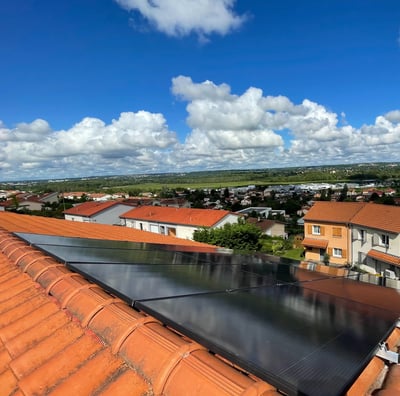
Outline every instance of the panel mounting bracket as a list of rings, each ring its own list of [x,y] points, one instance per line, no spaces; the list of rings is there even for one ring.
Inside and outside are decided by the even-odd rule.
[[[382,359],[391,363],[399,364],[400,362],[400,356],[398,353],[389,350],[386,343],[380,343],[378,349],[376,353],[376,356],[382,358]]]

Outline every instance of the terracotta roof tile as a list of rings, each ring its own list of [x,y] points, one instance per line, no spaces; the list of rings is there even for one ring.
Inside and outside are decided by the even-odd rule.
[[[400,258],[397,256],[395,256],[372,249],[368,252],[367,256],[368,256],[377,260],[385,262],[394,265],[400,266]]]
[[[185,239],[143,231],[125,227],[116,226],[101,224],[75,222],[58,219],[24,215],[7,212],[0,212],[0,226],[8,231],[13,232],[29,233],[51,235],[69,237],[77,237],[93,239],[115,240],[124,241],[140,242],[187,247],[196,247],[196,251],[216,251],[217,247]]]
[[[121,201],[107,201],[103,202],[95,201],[89,201],[82,203],[64,211],[63,214],[76,215],[85,217],[89,217],[97,214],[116,205],[121,205]],[[128,205],[124,205],[127,206],[127,211],[129,210]]]
[[[304,221],[318,221],[338,223],[349,223],[356,213],[362,209],[366,204],[362,202],[336,202],[320,201],[316,201],[304,217]]]
[[[193,226],[210,227],[216,224],[229,214],[234,215],[234,213],[224,210],[201,209],[183,208],[164,207],[158,206],[143,206],[131,210],[121,216],[122,218],[142,220],[147,221],[154,221],[171,224],[191,225]]]
[[[398,206],[369,203],[363,207],[363,209],[356,213],[352,219],[352,223],[362,225],[368,227],[395,233],[400,233],[400,207]]]
[[[304,238],[301,245],[314,247],[318,248],[322,248],[325,249],[328,245],[328,240],[320,239],[308,238]]]

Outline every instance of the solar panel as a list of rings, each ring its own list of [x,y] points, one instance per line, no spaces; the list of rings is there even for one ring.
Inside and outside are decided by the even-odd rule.
[[[52,255],[74,270],[119,296],[137,308],[153,316],[252,373],[291,395],[339,395],[344,393],[374,354],[380,342],[385,340],[394,327],[399,315],[400,298],[396,291],[343,278],[339,278],[302,269],[293,263],[260,255],[245,255],[198,252],[178,247],[74,238],[53,237],[33,234],[16,234],[26,241]]]

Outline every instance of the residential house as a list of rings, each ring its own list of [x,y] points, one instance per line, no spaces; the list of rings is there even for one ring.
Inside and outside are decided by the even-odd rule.
[[[366,204],[362,202],[338,202],[316,201],[311,208],[303,218],[304,222],[304,236],[303,245],[305,248],[305,259],[318,262],[324,261],[328,261],[328,255],[330,264],[343,265],[351,263],[351,221],[355,214],[363,208]]]
[[[120,216],[121,215],[133,208],[131,206],[118,201],[106,201],[104,202],[89,201],[77,205],[72,208],[68,209],[63,212],[66,220],[81,222],[98,223],[102,224],[117,225],[121,225]]]
[[[40,201],[44,203],[55,203],[59,201],[59,193],[57,192],[50,192],[48,193],[42,194],[40,197]]]
[[[73,200],[80,199],[89,195],[85,192],[65,192],[61,194],[64,199]]]
[[[200,209],[149,206],[143,206],[132,210],[120,216],[125,226],[141,230],[148,231],[165,235],[170,235],[185,239],[193,239],[193,232],[202,228],[214,228],[221,227],[225,224],[230,223],[237,223],[240,216],[231,212],[224,210]]]
[[[111,200],[112,196],[110,194],[100,193],[92,193],[88,194],[91,200],[95,201],[102,202],[109,200]]]
[[[248,224],[249,223],[254,225],[260,229],[263,235],[283,237],[283,238],[287,238],[287,234],[285,231],[285,224],[282,222],[273,220],[265,219],[251,217],[246,220]]]
[[[389,205],[382,205],[369,203],[353,216],[351,220],[352,253],[351,262],[362,269],[370,272],[373,271],[380,274],[383,274],[389,277],[400,277],[400,207]]]
[[[306,248],[305,255],[306,260],[315,261],[324,261],[324,255],[328,254],[330,264],[356,266],[362,270],[376,274],[381,274],[391,278],[400,278],[400,207],[396,206],[359,202],[317,202],[304,217],[304,227],[305,237],[302,245]]]

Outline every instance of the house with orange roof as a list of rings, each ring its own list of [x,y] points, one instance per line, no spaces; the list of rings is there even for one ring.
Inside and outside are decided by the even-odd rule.
[[[302,243],[305,248],[305,259],[310,261],[325,262],[329,256],[329,262],[338,265],[343,265],[351,263],[352,251],[350,225],[352,217],[366,205],[362,202],[338,202],[316,201],[304,217],[304,239]]]
[[[130,210],[133,207],[120,201],[107,201],[103,202],[93,201],[87,201],[64,211],[65,220],[94,223],[117,225],[121,225],[120,215]]]
[[[324,255],[328,254],[330,264],[356,266],[362,270],[376,274],[382,274],[392,278],[400,278],[400,207],[391,205],[384,205],[372,203],[356,202],[328,202],[316,201],[304,218],[304,230],[305,236],[303,243],[305,250],[305,259],[311,261],[324,261]]]
[[[94,201],[102,202],[105,201],[112,199],[112,197],[110,194],[102,193],[91,193],[87,195]]]
[[[390,278],[400,277],[400,207],[391,205],[382,205],[370,203],[362,208],[359,212],[354,215],[351,221],[352,253],[351,263],[352,263],[369,272],[373,271],[379,274],[383,274]]]
[[[148,231],[165,235],[171,235],[178,238],[189,239],[193,239],[193,235],[194,231],[204,228],[217,228],[229,223],[238,223],[240,216],[229,211],[223,210],[183,208],[152,206],[143,206],[131,210],[120,216],[124,226],[141,230]]]
[[[85,196],[88,196],[88,193],[84,192],[65,192],[61,194],[63,198],[72,200],[79,199],[80,199]]]

